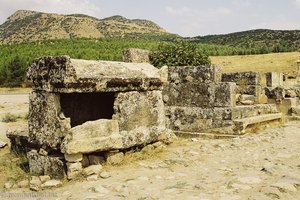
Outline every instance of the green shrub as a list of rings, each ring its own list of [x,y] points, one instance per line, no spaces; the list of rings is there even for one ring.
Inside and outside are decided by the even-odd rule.
[[[188,42],[180,41],[176,41],[178,42],[170,43],[161,43],[158,47],[158,49],[152,52],[150,56],[150,60],[153,65],[157,67],[161,67],[165,65],[170,66],[197,66],[211,64],[211,62],[207,54],[206,54],[199,49],[196,44]]]
[[[2,118],[2,122],[8,123],[11,122],[16,122],[19,117],[19,116],[14,115],[10,113],[6,113],[4,117]]]

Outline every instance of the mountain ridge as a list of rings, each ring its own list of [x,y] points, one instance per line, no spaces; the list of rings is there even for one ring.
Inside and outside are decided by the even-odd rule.
[[[189,40],[195,42],[211,44],[220,45],[226,45],[234,47],[249,48],[274,48],[274,52],[278,52],[285,51],[285,49],[296,50],[300,49],[300,30],[294,29],[296,30],[282,30],[260,29],[252,29],[254,30],[243,31],[225,34],[200,36],[186,38]]]
[[[149,36],[166,37],[176,37],[176,35],[168,32],[157,24],[149,20],[139,19],[128,19],[122,16],[117,15],[101,19],[82,14],[71,14],[65,15],[53,13],[48,13],[26,10],[19,10],[7,18],[7,19],[0,27],[0,43],[5,44],[9,44],[40,41],[55,39],[82,38],[94,38],[117,37],[145,37]]]

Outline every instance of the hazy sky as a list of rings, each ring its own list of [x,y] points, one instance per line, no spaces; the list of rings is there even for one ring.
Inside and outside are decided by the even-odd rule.
[[[4,22],[8,16],[12,14],[17,10],[22,9],[65,14],[81,13],[91,15],[98,18],[103,18],[115,15],[120,15],[132,19],[136,18],[143,19],[150,19],[170,32],[179,34],[183,36],[191,36],[226,33],[260,28],[277,29],[300,29],[300,0],[0,0],[0,25]]]

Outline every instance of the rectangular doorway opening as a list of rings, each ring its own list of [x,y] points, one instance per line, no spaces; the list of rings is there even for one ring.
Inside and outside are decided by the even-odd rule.
[[[115,93],[61,93],[60,96],[60,100],[61,110],[65,116],[71,119],[71,128],[82,124],[88,121],[94,121],[100,119],[111,119],[114,113],[114,109],[113,109],[115,97]]]

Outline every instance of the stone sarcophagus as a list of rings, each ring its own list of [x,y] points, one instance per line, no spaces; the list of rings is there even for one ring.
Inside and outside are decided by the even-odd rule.
[[[131,147],[155,142],[171,133],[165,126],[165,119],[164,106],[162,98],[162,82],[157,69],[150,64],[142,63],[138,64],[106,61],[91,61],[71,59],[65,55],[60,57],[46,57],[35,60],[29,68],[27,75],[28,79],[32,84],[33,91],[30,96],[29,121],[29,136],[30,142],[47,151],[50,156],[54,152],[62,155],[62,161],[75,162],[79,165],[84,155],[100,152],[106,152],[131,148]],[[33,155],[36,151],[29,153],[31,158],[39,157]],[[72,170],[68,168],[68,177],[71,177]],[[71,160],[73,155],[79,159]],[[67,166],[73,165],[67,162]],[[34,163],[41,159],[37,158]],[[44,172],[40,169],[39,173]]]

